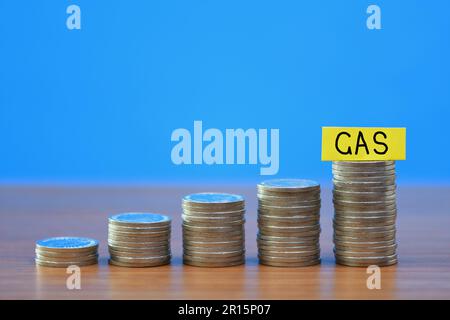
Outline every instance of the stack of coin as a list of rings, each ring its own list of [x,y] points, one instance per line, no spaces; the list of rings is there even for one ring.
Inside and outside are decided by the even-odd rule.
[[[320,185],[315,181],[296,179],[277,179],[263,182],[257,185],[258,193],[258,222],[259,232],[257,238],[259,260],[261,264],[280,267],[297,267],[314,265],[320,263],[320,246],[319,242],[320,232],[320,209],[321,205],[320,190]]]
[[[244,231],[245,215],[245,205],[244,198],[238,195],[218,193],[199,193],[186,196],[182,199],[183,216],[183,262],[189,265],[203,267],[223,267],[239,265],[245,263],[245,235]]]
[[[110,256],[110,264],[125,267],[148,267],[164,265],[170,263],[171,255],[170,243],[171,227],[171,220],[168,216],[150,213],[124,213],[110,217],[109,221],[108,244]]]
[[[337,264],[366,267],[370,265],[385,266],[397,263],[396,246],[396,198],[395,161],[356,161],[354,162],[333,162],[332,166],[334,187],[333,198],[335,212],[333,224],[334,228],[334,250]]]
[[[67,267],[72,265],[81,266],[96,264],[98,261],[98,241],[89,238],[69,237],[57,237],[36,241],[36,258],[35,260],[37,265],[49,267]]]

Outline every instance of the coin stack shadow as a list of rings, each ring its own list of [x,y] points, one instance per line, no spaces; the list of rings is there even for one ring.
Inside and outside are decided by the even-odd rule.
[[[182,216],[183,222],[182,226],[183,236],[183,262],[188,265],[203,267],[226,267],[240,265],[245,262],[245,234],[244,230],[245,218],[245,202],[243,196],[223,193],[199,193],[190,195],[184,197],[182,201],[183,214]]]
[[[320,246],[319,242],[320,232],[320,208],[321,204],[320,191],[320,185],[314,181],[297,179],[278,179],[261,182],[257,187],[258,191],[258,224],[259,232],[257,236],[258,252],[258,257],[261,264],[278,267],[301,267],[314,265],[320,263]]]
[[[171,255],[170,241],[171,229],[171,220],[168,216],[150,213],[124,213],[113,216],[109,218],[108,245],[110,256],[110,264],[125,267],[151,267],[164,265],[170,263]]]
[[[36,258],[35,260],[37,265],[49,267],[67,267],[72,265],[81,266],[96,264],[98,263],[98,241],[89,238],[67,237],[58,237],[41,240],[36,242]]]
[[[334,250],[336,262],[343,265],[365,267],[370,265],[385,266],[397,263],[396,245],[396,217],[397,213],[396,202],[395,161],[356,161],[354,162],[333,162],[332,166],[334,190],[333,188],[334,218],[333,224],[334,230]]]

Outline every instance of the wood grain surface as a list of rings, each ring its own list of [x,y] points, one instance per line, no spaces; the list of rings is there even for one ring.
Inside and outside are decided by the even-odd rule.
[[[138,187],[86,187],[80,186],[48,187],[1,186],[0,194],[0,299],[7,299],[354,299],[450,299],[450,187],[400,187],[398,191],[399,215],[397,220],[399,265],[382,268],[382,290],[369,290],[366,286],[367,275],[365,268],[354,268],[335,265],[332,249],[332,214],[331,190],[322,190],[321,242],[322,264],[314,267],[298,268],[277,268],[258,265],[256,254],[256,191],[254,186]],[[246,243],[247,251],[246,265],[227,268],[201,268],[182,265],[181,220],[181,197],[186,194],[201,191],[222,191],[243,194],[247,201]],[[173,218],[172,252],[173,256],[172,264],[167,266],[137,269],[115,267],[108,265],[107,242],[107,219],[109,215],[125,211],[145,211],[165,213]],[[37,267],[34,263],[35,240],[60,235],[91,237],[100,240],[100,265],[82,267],[81,290],[67,290],[66,285],[67,274],[64,269]]]

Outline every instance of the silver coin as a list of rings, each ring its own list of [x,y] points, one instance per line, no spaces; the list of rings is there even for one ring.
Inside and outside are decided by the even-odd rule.
[[[292,202],[300,201],[307,202],[315,202],[320,201],[320,192],[316,192],[312,193],[313,192],[304,193],[306,192],[298,193],[281,193],[273,195],[272,194],[268,194],[260,193],[258,191],[257,196],[258,200],[269,201],[279,202],[285,200],[283,201]]]
[[[298,267],[304,267],[313,266],[321,263],[320,259],[314,259],[309,261],[291,262],[281,262],[270,260],[265,260],[262,258],[260,258],[259,261],[260,264],[272,267],[285,267],[289,268]]]
[[[214,220],[219,221],[240,220],[246,219],[244,214],[232,214],[228,215],[222,214],[212,214],[198,215],[194,215],[189,212],[184,212],[182,215],[183,220],[200,221],[210,221]]]
[[[312,238],[316,238],[320,236],[320,229],[316,231],[310,231],[304,232],[306,231],[298,232],[293,232],[295,231],[287,232],[274,232],[270,231],[260,230],[259,231],[262,235],[269,236],[288,237],[292,237],[307,238],[305,239]]]
[[[232,232],[225,233],[223,232],[218,233],[210,232],[201,232],[203,233],[195,232],[189,232],[185,230],[183,230],[183,239],[187,240],[196,241],[232,241],[237,240],[244,239],[245,234],[244,231]]]
[[[386,204],[360,203],[354,203],[333,201],[335,209],[335,211],[354,211],[363,212],[384,211],[394,210],[397,208],[395,203],[390,204]]]
[[[54,252],[76,252],[89,251],[98,248],[98,241],[93,239],[80,237],[55,237],[36,241],[36,248]]]
[[[170,263],[170,258],[169,258],[165,260],[159,260],[144,262],[139,263],[137,262],[132,262],[118,261],[111,259],[108,262],[112,265],[123,267],[139,268],[150,267],[154,267],[166,265]]]
[[[301,232],[316,231],[320,230],[320,223],[310,225],[306,226],[296,226],[298,225],[292,226],[273,226],[275,225],[267,226],[260,226],[259,230],[268,230],[269,232],[273,231],[288,232]]]
[[[143,252],[123,251],[109,250],[109,253],[111,257],[119,257],[140,258],[146,258],[162,256],[166,256],[171,254],[171,250],[165,250],[153,251]]]
[[[350,167],[376,167],[391,166],[395,165],[395,161],[388,160],[390,161],[333,161],[332,164]]]
[[[320,208],[315,208],[311,210],[302,210],[280,209],[274,209],[258,208],[257,213],[258,211],[258,215],[274,216],[281,217],[286,217],[307,216],[316,216],[320,214]]]
[[[171,237],[171,231],[160,232],[156,233],[131,233],[115,232],[110,230],[108,233],[108,237],[111,238],[120,238],[131,239],[131,241],[139,241],[144,242],[146,238],[150,240],[148,241],[156,241],[159,239],[167,239]]]
[[[66,268],[72,265],[75,265],[80,267],[82,266],[86,266],[95,264],[99,263],[97,259],[95,259],[88,261],[75,261],[77,260],[70,262],[55,262],[47,260],[35,259],[35,261],[36,265],[41,266],[47,267],[62,268]]]
[[[333,234],[333,240],[335,244],[338,244],[348,242],[370,242],[391,241],[395,241],[395,233],[394,231],[391,235],[376,233],[378,234],[370,234],[347,235],[345,236]]]
[[[335,249],[338,250],[344,251],[359,252],[364,252],[368,251],[373,252],[382,252],[390,250],[396,250],[397,248],[397,244],[395,243],[391,243],[393,244],[379,246],[381,245],[373,245],[365,246],[359,245],[339,244],[335,245]]]
[[[164,226],[161,225],[157,227],[139,227],[121,226],[115,225],[110,223],[108,226],[109,231],[126,233],[147,234],[167,232],[171,230],[171,226],[170,225]]]
[[[335,257],[341,259],[357,261],[372,261],[374,262],[380,260],[388,260],[393,259],[397,257],[396,254],[390,255],[382,255],[367,257],[355,256],[351,256],[343,255],[335,253]]]
[[[396,175],[396,170],[394,169],[388,170],[382,169],[384,170],[353,170],[337,169],[333,168],[332,173],[334,178],[335,175],[339,176],[346,177],[351,180],[355,179],[376,178],[388,176],[392,177]]]
[[[214,219],[198,221],[196,220],[192,220],[187,218],[183,218],[183,226],[191,227],[196,228],[208,228],[212,227],[216,228],[217,227],[221,228],[232,227],[238,227],[244,225],[245,221],[245,219],[236,220],[232,220]]]
[[[183,198],[183,204],[195,205],[199,205],[224,204],[244,204],[244,199],[242,196],[233,194],[223,193],[197,193],[188,195]]]
[[[65,258],[74,258],[92,255],[97,254],[98,250],[97,251],[97,247],[94,247],[90,250],[78,251],[72,252],[74,251],[50,251],[40,248],[36,248],[35,251],[36,255],[39,255],[51,258],[55,257],[56,258],[60,257]]]
[[[380,217],[378,218],[389,216],[397,215],[397,211],[396,209],[369,211],[364,211],[356,209],[337,209],[339,210],[335,210],[335,217],[345,218],[350,217],[366,218],[371,217]]]
[[[244,258],[237,260],[233,261],[219,262],[210,262],[200,261],[185,259],[183,261],[184,264],[197,267],[219,268],[226,267],[231,267],[241,265],[245,263],[245,258]]]
[[[340,225],[336,223],[333,224],[335,231],[347,232],[347,234],[352,233],[370,233],[385,232],[392,231],[396,230],[395,225],[379,226],[357,226],[359,227],[353,226],[349,227]]]
[[[170,259],[170,255],[166,254],[165,255],[157,256],[149,256],[141,257],[139,256],[135,257],[125,256],[111,255],[111,259],[117,262],[134,263],[139,264],[143,263],[160,262]]]
[[[301,243],[307,243],[314,242],[318,241],[318,237],[317,235],[311,236],[296,236],[290,235],[288,236],[266,235],[259,232],[257,236],[257,240],[259,241],[278,242]]]
[[[187,249],[183,249],[183,254],[191,257],[200,258],[226,259],[229,258],[231,259],[237,256],[241,257],[245,254],[245,250],[229,251],[192,251]]]
[[[261,261],[273,261],[281,263],[292,263],[299,262],[316,261],[320,259],[320,255],[316,253],[316,255],[305,256],[287,257],[282,257],[263,255],[258,255],[258,259]]]
[[[362,251],[347,251],[336,249],[334,249],[334,254],[340,258],[345,257],[354,257],[356,256],[360,258],[369,258],[375,256],[383,256],[383,257],[387,256],[391,256],[396,254],[396,250],[394,249],[387,250],[383,251],[368,251],[370,250]]]
[[[365,187],[370,186],[379,186],[394,185],[395,183],[395,179],[387,180],[381,180],[383,179],[375,180],[375,179],[368,181],[370,180],[365,179],[355,180],[357,179],[352,180],[346,179],[348,178],[342,179],[337,179],[333,176],[333,184],[342,186],[342,183],[353,185],[357,185]]]
[[[81,263],[86,262],[88,262],[98,258],[98,254],[94,254],[86,255],[75,257],[52,256],[47,256],[37,253],[36,255],[36,259],[43,261],[59,263],[65,263],[72,262],[76,261]]]
[[[390,171],[395,170],[396,166],[394,165],[389,165],[374,167],[353,166],[347,166],[340,164],[333,163],[332,165],[332,169],[333,171],[338,170],[336,171],[355,172],[379,172]]]
[[[335,188],[333,189],[333,193],[334,195],[345,196],[354,196],[354,197],[358,196],[372,198],[372,197],[376,197],[391,196],[396,195],[396,191],[395,189],[391,190],[374,190],[368,191],[348,190],[340,188]]]
[[[154,244],[150,246],[148,246],[150,245],[138,247],[140,246],[135,247],[117,246],[108,245],[108,247],[109,251],[114,250],[112,251],[122,252],[126,252],[145,253],[159,251],[163,251],[170,250],[171,246],[169,241],[165,241],[167,242],[158,243],[154,243]]]
[[[230,246],[226,246],[218,247],[220,246],[210,247],[206,247],[187,245],[183,245],[183,251],[188,254],[190,254],[193,252],[211,253],[220,252],[241,252],[245,251],[245,247],[244,243],[240,245]],[[194,255],[196,254],[191,254]]]
[[[183,254],[183,261],[199,262],[208,263],[227,263],[241,261],[246,258],[244,254],[228,257],[218,257],[214,256],[204,257],[194,256]]]
[[[361,194],[351,193],[349,192],[345,193],[333,191],[333,198],[337,200],[341,200],[346,201],[344,200],[357,202],[360,201],[388,201],[386,200],[394,201],[396,200],[396,196],[395,192],[389,195],[385,194],[380,194],[374,193],[370,194],[366,193],[365,194],[359,193]]]
[[[123,213],[114,215],[109,218],[109,223],[114,225],[123,226],[133,226],[150,227],[163,226],[171,223],[171,219],[167,216],[159,214],[142,212],[129,212],[127,213]]]
[[[289,201],[295,201],[294,199],[305,201],[316,201],[321,199],[320,189],[313,191],[307,191],[295,193],[294,192],[286,193],[288,192],[272,191],[258,189],[257,196],[258,200],[262,199],[266,201],[275,200],[281,198],[285,198]]]
[[[183,239],[194,241],[216,241],[214,242],[223,241],[236,241],[241,239],[245,237],[245,232],[243,228],[239,231],[225,232],[194,232],[190,231],[182,230]]]
[[[171,236],[171,231],[169,230],[162,232],[139,233],[125,232],[120,232],[109,230],[108,232],[108,236],[111,237],[118,237],[118,238],[122,237],[127,238],[143,239],[168,238]]]
[[[285,222],[292,221],[305,222],[309,220],[312,221],[320,220],[320,211],[317,211],[313,213],[303,213],[279,214],[275,212],[272,212],[258,211],[258,217],[261,217],[261,219],[269,221],[269,220],[274,221]]]
[[[334,219],[334,224],[342,227],[349,228],[370,227],[384,227],[391,226],[395,225],[395,218],[391,221],[383,221],[367,223],[368,222],[358,222],[352,221],[348,222]]]
[[[394,265],[398,263],[398,261],[396,257],[395,259],[380,261],[376,261],[376,263],[372,262],[357,262],[344,260],[336,259],[336,263],[340,265],[348,266],[353,267],[367,267],[367,266],[376,264],[378,267],[382,267]]]
[[[259,243],[258,247],[258,251],[261,252],[292,252],[305,251],[320,250],[320,248],[319,244],[312,246],[272,246],[260,245]]]
[[[320,239],[316,238],[309,240],[298,239],[294,240],[283,240],[285,239],[277,240],[265,240],[257,238],[257,241],[258,247],[281,247],[285,248],[294,247],[315,247],[319,245],[319,240]]]
[[[300,251],[282,251],[270,249],[264,249],[260,248],[257,253],[261,256],[264,256],[286,258],[301,258],[320,255],[320,248],[311,248],[310,250]]]
[[[316,225],[319,223],[319,219],[314,220],[292,221],[272,221],[265,219],[258,219],[257,222],[259,227],[295,227],[293,226],[300,227],[311,227]]]
[[[336,246],[342,246],[356,248],[354,247],[368,248],[383,247],[392,245],[396,244],[395,238],[391,239],[363,240],[344,240],[336,242],[335,243]]]
[[[271,180],[267,180],[262,182],[258,184],[258,188],[269,190],[274,190],[286,192],[301,192],[315,190],[319,189],[320,185],[316,182],[311,180],[301,179],[273,179]]]
[[[343,231],[339,229],[335,229],[333,233],[333,234],[336,238],[337,239],[345,237],[349,237],[361,239],[372,238],[387,238],[385,239],[395,236],[396,231],[394,227],[394,229],[386,231],[376,231],[378,232],[370,231],[357,231],[351,232],[347,231]]]
[[[132,242],[116,241],[108,240],[108,245],[115,248],[121,248],[125,249],[130,248],[138,248],[142,249],[155,247],[160,246],[164,244],[166,244],[170,241],[165,240],[167,241],[147,242]]]

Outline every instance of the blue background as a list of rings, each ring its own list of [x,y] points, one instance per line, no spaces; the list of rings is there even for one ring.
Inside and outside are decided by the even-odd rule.
[[[397,164],[401,183],[446,183],[450,181],[449,159],[450,78],[450,1],[312,1],[234,1],[185,1],[94,1],[90,0],[56,1],[0,1],[0,182],[127,182],[258,181],[260,166],[175,166],[170,159],[172,130],[180,127],[192,129],[194,120],[202,120],[205,128],[280,128],[280,177],[308,177],[325,181],[331,178],[330,164],[320,162],[321,126],[406,126],[408,131],[408,160]],[[374,2],[382,9],[382,30],[372,31],[366,28],[366,7]],[[71,4],[80,5],[82,13],[82,29],[70,31],[66,27],[66,7]]]

